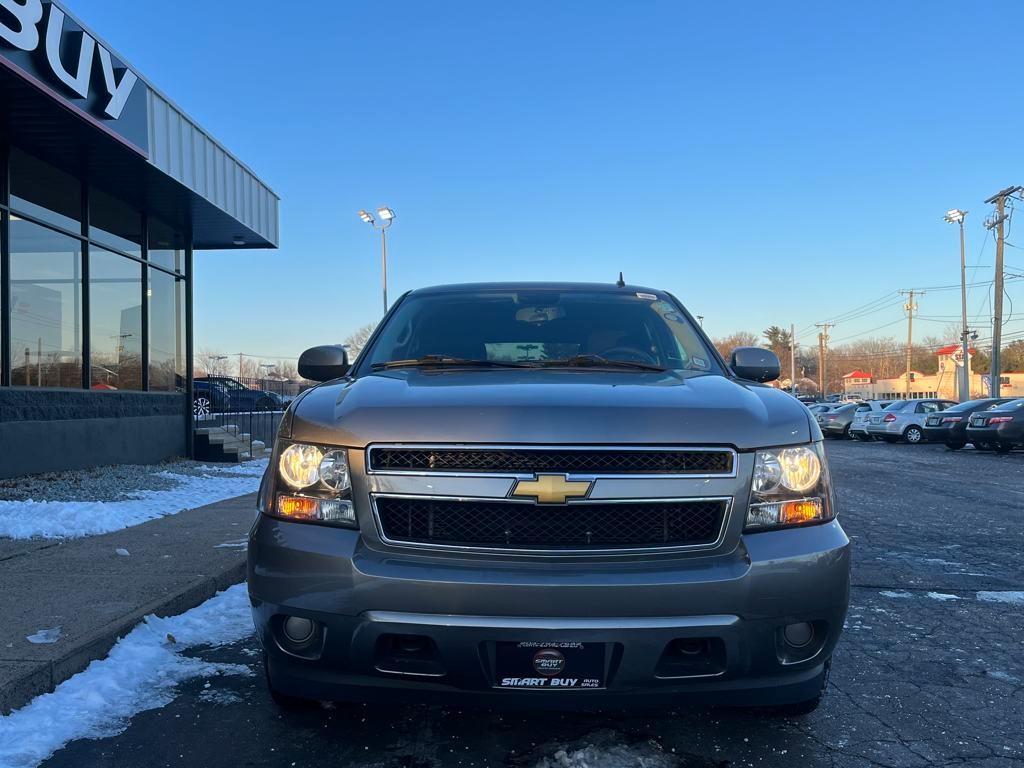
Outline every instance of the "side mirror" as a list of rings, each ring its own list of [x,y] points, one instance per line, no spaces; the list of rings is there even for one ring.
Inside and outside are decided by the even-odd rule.
[[[350,366],[346,349],[339,345],[327,345],[310,348],[302,353],[298,362],[298,370],[300,375],[307,379],[322,382],[342,377],[348,372]]]
[[[753,347],[739,347],[732,352],[730,366],[737,377],[761,383],[773,381],[779,378],[781,373],[781,364],[775,353],[769,350]]]

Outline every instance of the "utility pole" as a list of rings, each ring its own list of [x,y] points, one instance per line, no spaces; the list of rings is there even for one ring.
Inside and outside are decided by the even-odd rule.
[[[986,221],[985,225],[988,230],[997,229],[997,238],[993,307],[993,341],[989,379],[990,383],[990,397],[996,398],[1000,397],[1001,373],[1002,318],[1004,294],[1004,224],[1006,220],[1005,205],[1007,198],[1021,191],[1022,187],[1014,186],[1002,190],[986,200],[987,204],[996,203],[996,213]]]
[[[827,399],[828,394],[827,389],[827,347],[830,338],[828,332],[830,328],[835,326],[835,323],[827,322],[814,325],[817,327],[823,329],[819,334],[819,388],[823,399]]]
[[[791,324],[790,327],[790,389],[796,397],[797,392],[797,327]]]
[[[912,347],[913,319],[914,312],[917,310],[917,306],[914,302],[915,295],[924,295],[924,291],[908,290],[899,290],[900,295],[908,295],[908,302],[903,306],[908,314],[908,332],[906,354],[906,366],[905,399],[910,399],[911,389],[912,356],[913,352]]]

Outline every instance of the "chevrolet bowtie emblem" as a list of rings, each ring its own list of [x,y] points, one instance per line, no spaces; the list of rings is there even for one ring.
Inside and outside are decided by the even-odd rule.
[[[581,498],[587,496],[592,485],[592,481],[570,481],[565,475],[555,474],[537,474],[533,480],[517,480],[511,496],[535,498],[540,504],[564,504],[568,498]]]

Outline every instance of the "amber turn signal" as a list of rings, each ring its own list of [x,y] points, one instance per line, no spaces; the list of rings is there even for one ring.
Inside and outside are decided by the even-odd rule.
[[[313,520],[317,518],[319,508],[318,499],[280,495],[277,500],[277,511],[280,516],[286,518],[302,520]]]
[[[780,525],[797,525],[805,523],[820,521],[822,517],[822,507],[820,498],[789,501],[781,503],[780,518]]]

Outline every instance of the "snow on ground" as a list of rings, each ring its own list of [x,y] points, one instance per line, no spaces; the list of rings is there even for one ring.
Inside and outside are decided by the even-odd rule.
[[[928,592],[926,597],[943,602],[948,601],[960,600],[958,596],[952,594],[935,592]]]
[[[635,744],[621,744],[621,737],[609,732],[598,732],[574,744],[568,745],[560,745],[551,755],[542,757],[535,763],[535,768],[675,768],[683,764],[676,755],[663,751],[660,745],[652,741]]]
[[[184,614],[167,618],[148,617],[115,645],[105,659],[92,662],[87,669],[61,684],[54,692],[41,695],[24,707],[0,718],[0,766],[7,768],[25,768],[39,764],[72,740],[83,738],[103,738],[121,733],[136,713],[167,705],[174,697],[175,686],[190,678],[232,674],[252,675],[252,670],[246,665],[212,663],[183,655],[186,649],[202,645],[218,646],[236,642],[252,634],[253,627],[245,583],[232,587]]]
[[[182,474],[166,471],[156,473],[170,488],[135,490],[124,494],[120,499],[109,501],[0,501],[0,536],[17,539],[40,538],[70,538],[108,533],[164,516],[234,497],[256,492],[268,462],[264,460],[239,465],[200,466],[194,474]]]
[[[1024,605],[1024,591],[978,591],[977,598],[982,601]]]

